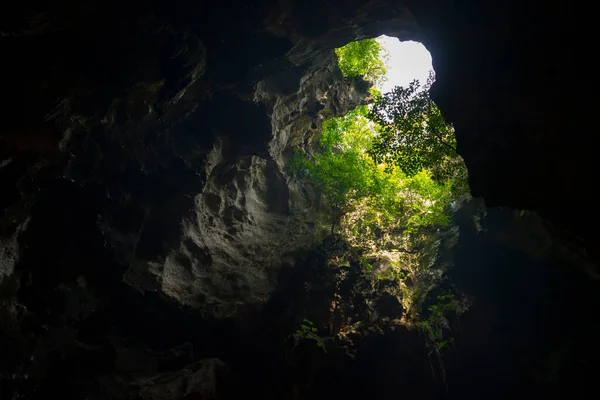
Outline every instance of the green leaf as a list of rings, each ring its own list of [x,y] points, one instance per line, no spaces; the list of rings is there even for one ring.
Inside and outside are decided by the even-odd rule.
[[[349,43],[342,47],[335,50],[338,60],[338,64],[344,76],[349,77],[360,77],[365,79],[374,83],[379,83],[385,78],[386,70],[385,64],[383,60],[385,56],[384,51],[376,39],[368,39]]]
[[[398,87],[376,99],[367,117],[378,123],[380,127],[380,133],[375,139],[369,153],[376,162],[384,162],[389,169],[397,165],[408,177],[413,176],[426,169],[432,172],[432,177],[439,182],[451,182],[455,190],[459,189],[463,192],[468,191],[467,177],[466,170],[456,151],[456,141],[453,127],[445,121],[438,108],[429,96],[429,90],[434,80],[433,72],[423,88],[416,79],[407,87]],[[460,180],[466,184],[461,185],[457,180]]]

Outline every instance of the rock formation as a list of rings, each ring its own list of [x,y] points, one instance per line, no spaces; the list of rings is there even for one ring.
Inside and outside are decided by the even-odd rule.
[[[497,3],[436,0],[394,2],[387,0],[213,2],[86,2],[22,3],[0,17],[4,118],[0,126],[0,177],[2,184],[0,231],[0,397],[9,399],[61,397],[102,399],[273,398],[434,398],[442,395],[459,398],[521,398],[562,395],[561,388],[592,388],[598,331],[593,315],[597,307],[598,254],[593,242],[594,212],[582,212],[593,197],[592,140],[586,82],[572,82],[587,71],[569,50],[558,46],[564,37],[583,28],[582,9],[532,0]],[[320,120],[343,113],[366,101],[367,83],[342,78],[332,50],[351,41],[383,34],[423,42],[432,54],[437,77],[432,94],[446,118],[455,125],[459,150],[469,169],[472,192],[488,204],[535,212],[528,216],[473,200],[454,216],[461,236],[446,257],[452,257],[451,282],[477,302],[465,317],[446,365],[446,379],[431,375],[431,361],[417,332],[391,322],[401,310],[389,291],[376,294],[354,260],[340,271],[329,268],[327,256],[343,250],[339,242],[317,250],[313,244],[318,200],[314,192],[288,176],[286,164],[294,146],[318,139]],[[310,316],[326,337],[328,354],[310,342],[295,343],[294,334],[302,317]],[[344,321],[332,317],[351,314],[369,328],[339,336]],[[337,313],[329,309],[333,301],[348,309]],[[389,323],[371,323],[384,315]]]

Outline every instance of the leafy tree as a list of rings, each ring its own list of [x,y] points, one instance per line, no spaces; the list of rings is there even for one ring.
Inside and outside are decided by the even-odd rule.
[[[345,237],[351,244],[365,248],[392,251],[399,248],[406,248],[407,235],[417,234],[423,228],[448,225],[450,219],[447,210],[449,204],[454,198],[449,184],[435,182],[428,171],[424,171],[412,177],[408,177],[397,167],[390,171],[386,171],[383,166],[378,166],[372,170],[373,176],[369,195],[358,201],[353,203],[353,207],[342,219],[342,226]]]
[[[316,342],[317,346],[322,349],[326,354],[327,352],[323,339],[318,335],[318,331],[313,322],[305,318],[301,324],[300,328],[296,332],[295,337],[298,339],[308,340],[312,340]]]
[[[446,210],[450,202],[460,194],[468,191],[466,169],[455,149],[456,143],[452,127],[445,122],[439,110],[429,96],[428,91],[433,81],[432,74],[423,89],[416,80],[407,88],[396,87],[392,92],[383,95],[375,89],[371,94],[375,104],[360,106],[343,117],[329,119],[322,124],[322,134],[318,148],[308,152],[304,150],[297,151],[292,158],[292,172],[316,186],[332,206],[331,232],[343,222],[345,237],[356,245],[369,246],[395,246],[394,234],[415,232],[423,227],[448,224],[449,220]],[[340,58],[340,66],[346,75],[368,74],[379,54],[382,48],[374,39],[353,43],[336,50]]]
[[[351,111],[343,117],[333,118],[323,122],[319,148],[313,154],[309,154],[304,151],[296,151],[292,157],[290,168],[296,175],[311,182],[328,200],[331,207],[331,228],[332,234],[343,216],[355,207],[357,202],[361,199],[370,196],[375,186],[373,171],[374,165],[372,160],[365,156],[372,134],[369,127],[369,120],[365,117],[369,111],[365,105]]]
[[[354,149],[342,152],[330,152],[318,153],[311,156],[304,151],[298,151],[292,156],[291,169],[296,175],[309,181],[327,198],[331,207],[331,232],[333,233],[343,216],[352,209],[355,202],[369,195],[372,185],[371,162]]]
[[[449,203],[453,198],[449,184],[438,183],[433,180],[431,172],[423,170],[405,181],[406,191],[406,196],[409,200],[410,216],[407,222],[409,230],[422,226],[443,225],[447,225],[450,219],[445,211]]]
[[[451,328],[449,316],[453,314],[457,317],[467,311],[469,306],[465,299],[457,299],[453,293],[438,295],[435,303],[428,307],[428,316],[420,320],[417,324],[418,329],[425,334],[426,344],[429,350],[429,356],[433,355],[438,358],[439,368],[444,382],[447,386],[446,377],[446,371],[442,359],[444,349],[453,344],[454,338],[450,336]]]
[[[385,163],[378,160],[374,146],[381,142],[382,130],[394,124],[391,118],[372,120],[373,111],[362,105],[345,116],[324,121],[319,146],[311,152],[299,151],[294,154],[291,167],[296,176],[309,182],[319,189],[332,208],[331,230],[338,227],[348,243],[364,252],[360,262],[364,269],[378,278],[397,281],[406,318],[414,322],[426,335],[430,351],[440,359],[440,367],[443,373],[442,352],[453,340],[444,336],[443,328],[451,298],[441,297],[444,302],[429,308],[430,315],[424,319],[420,316],[423,303],[432,289],[438,286],[444,270],[432,263],[437,254],[438,228],[449,223],[448,205],[461,192],[457,192],[459,177],[455,171],[466,171],[461,159],[455,153],[448,153],[439,159],[422,157],[426,161],[412,170],[393,159]],[[441,142],[423,140],[420,147],[399,150],[425,154]],[[453,131],[443,120],[432,123],[447,131],[444,144],[454,143]],[[376,259],[380,257],[388,258],[391,264],[384,269],[376,268],[367,261],[370,257]],[[428,129],[430,109],[422,118],[423,130]],[[415,90],[415,94],[428,101],[428,96]],[[398,117],[397,125],[407,124]],[[407,106],[400,101],[396,105],[401,108]],[[402,283],[411,280],[411,285]],[[440,172],[449,171],[447,176]]]
[[[374,125],[372,121],[367,118],[369,111],[367,105],[361,105],[341,117],[333,118],[324,121],[322,125],[322,134],[320,142],[322,152],[329,152],[333,151],[335,146],[337,151],[348,151],[346,150],[356,151],[363,154],[370,148],[374,130]]]
[[[379,133],[373,142],[370,153],[376,162],[382,162],[389,167],[397,166],[409,176],[413,176],[425,169],[430,170],[436,180],[443,181],[460,176],[458,169],[463,165],[462,161],[458,163],[452,162],[459,157],[456,151],[456,142],[452,126],[446,123],[438,108],[429,96],[429,90],[433,81],[433,73],[422,89],[417,79],[407,87],[396,87],[390,92],[378,97],[376,102],[372,106],[368,117],[379,125]]]
[[[291,171],[295,176],[312,184],[320,191],[331,210],[331,234],[338,226],[344,238],[353,248],[360,249],[360,264],[368,275],[379,279],[396,281],[403,308],[403,318],[423,332],[431,355],[438,357],[440,371],[445,382],[445,371],[442,359],[443,352],[454,341],[450,334],[449,316],[457,315],[466,310],[467,302],[456,300],[453,294],[441,295],[425,311],[423,306],[434,288],[438,287],[444,276],[444,264],[437,261],[441,244],[439,227],[450,223],[449,205],[457,196],[468,192],[467,173],[463,162],[456,152],[456,142],[453,128],[445,122],[439,110],[429,96],[428,91],[433,81],[431,74],[424,88],[416,80],[406,88],[397,87],[390,93],[382,94],[374,88],[371,93],[374,104],[361,106],[342,117],[329,119],[321,124],[322,135],[317,147],[295,151],[291,163]],[[378,64],[372,62],[380,50],[377,41],[351,44],[335,51],[339,57],[340,67],[346,76],[368,76],[378,70]],[[314,327],[305,320],[296,337],[319,340]],[[385,261],[371,264],[372,260]]]
[[[327,199],[331,207],[331,233],[344,219],[344,225],[351,228],[343,230],[350,241],[383,245],[391,232],[411,231],[423,226],[448,223],[448,218],[445,213],[448,203],[452,198],[449,184],[434,182],[431,172],[423,171],[413,176],[407,176],[401,169],[394,167],[386,169],[376,164],[368,154],[376,134],[377,127],[367,116],[369,112],[367,106],[361,106],[342,117],[329,119],[322,124],[322,134],[319,147],[311,155],[305,151],[298,151],[292,156],[291,169],[295,175],[312,183]]]
[[[361,77],[374,83],[381,83],[385,78],[386,70],[384,60],[386,56],[382,47],[375,39],[367,39],[359,41],[352,42],[335,50],[338,60],[338,64],[344,76],[349,77]]]

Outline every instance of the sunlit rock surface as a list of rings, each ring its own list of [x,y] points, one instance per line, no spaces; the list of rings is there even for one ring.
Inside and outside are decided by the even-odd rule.
[[[427,1],[399,3],[385,0],[359,1],[214,2],[209,5],[187,0],[138,4],[111,0],[100,3],[13,4],[18,10],[0,15],[0,40],[3,50],[3,119],[0,129],[0,178],[2,182],[0,234],[0,398],[152,399],[261,397],[266,399],[397,398],[552,398],[595,389],[598,325],[593,317],[598,308],[595,230],[597,215],[587,206],[595,197],[594,138],[586,86],[572,81],[590,68],[583,61],[557,51],[564,38],[590,26],[575,5],[509,1],[504,3]],[[506,211],[468,204],[454,216],[459,239],[439,261],[448,265],[446,282],[464,293],[473,305],[462,318],[455,346],[445,359],[446,381],[433,369],[419,332],[397,323],[405,311],[397,289],[367,278],[354,258],[342,266],[331,266],[330,256],[347,250],[334,240],[323,249],[311,248],[316,194],[288,176],[286,162],[294,145],[316,142],[320,120],[343,113],[365,99],[365,83],[342,81],[331,51],[349,41],[384,34],[423,42],[431,52],[437,77],[433,95],[445,116],[455,125],[459,150],[469,168],[473,194],[485,198],[488,205],[514,207]],[[310,341],[296,343],[294,335],[305,317],[312,319],[327,347],[327,353]],[[593,35],[581,34],[577,45],[590,49]]]

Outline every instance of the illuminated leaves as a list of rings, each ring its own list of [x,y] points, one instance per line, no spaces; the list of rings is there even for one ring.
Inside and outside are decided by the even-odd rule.
[[[445,225],[450,221],[446,211],[451,201],[468,190],[466,168],[455,150],[456,144],[453,128],[445,122],[439,110],[429,96],[428,91],[433,81],[432,74],[423,88],[416,80],[406,88],[397,87],[390,93],[382,94],[373,90],[374,104],[360,106],[343,117],[329,119],[322,123],[322,135],[318,147],[307,153],[304,149],[295,153],[292,159],[292,171],[299,177],[313,184],[324,196],[332,207],[332,229],[341,223],[345,225],[344,232],[350,241],[368,243],[370,247],[384,245],[389,237],[405,232],[412,233],[423,227]],[[376,40],[353,42],[337,50],[341,70],[348,76],[365,75],[382,69],[374,61],[381,50]]]
[[[429,89],[434,80],[431,74],[425,86],[421,87],[418,81],[414,81],[407,87],[398,87],[378,98],[372,107],[368,117],[377,123],[380,127],[379,134],[374,140],[369,152],[373,159],[390,167],[397,166],[408,176],[413,176],[425,169],[431,170],[435,174],[434,178],[441,181],[447,180],[456,175],[454,171],[440,166],[452,166],[446,161],[457,158],[455,137],[453,128],[445,122],[438,108],[429,96]]]
[[[331,119],[323,123],[320,146],[312,155],[302,151],[297,151],[292,158],[291,169],[298,177],[311,183],[323,194],[334,210],[331,223],[333,227],[343,221],[344,231],[348,239],[356,244],[369,242],[369,246],[383,245],[390,233],[411,232],[422,226],[443,225],[449,223],[445,211],[452,198],[449,184],[436,182],[431,172],[424,170],[410,176],[396,166],[377,165],[369,154],[377,134],[377,125],[367,118],[368,109],[364,106],[352,111],[343,117]]]
[[[361,77],[374,83],[381,83],[385,77],[386,70],[384,60],[385,56],[384,51],[380,44],[374,39],[367,39],[349,43],[342,47],[335,50],[338,60],[338,64],[344,76],[349,77]]]

